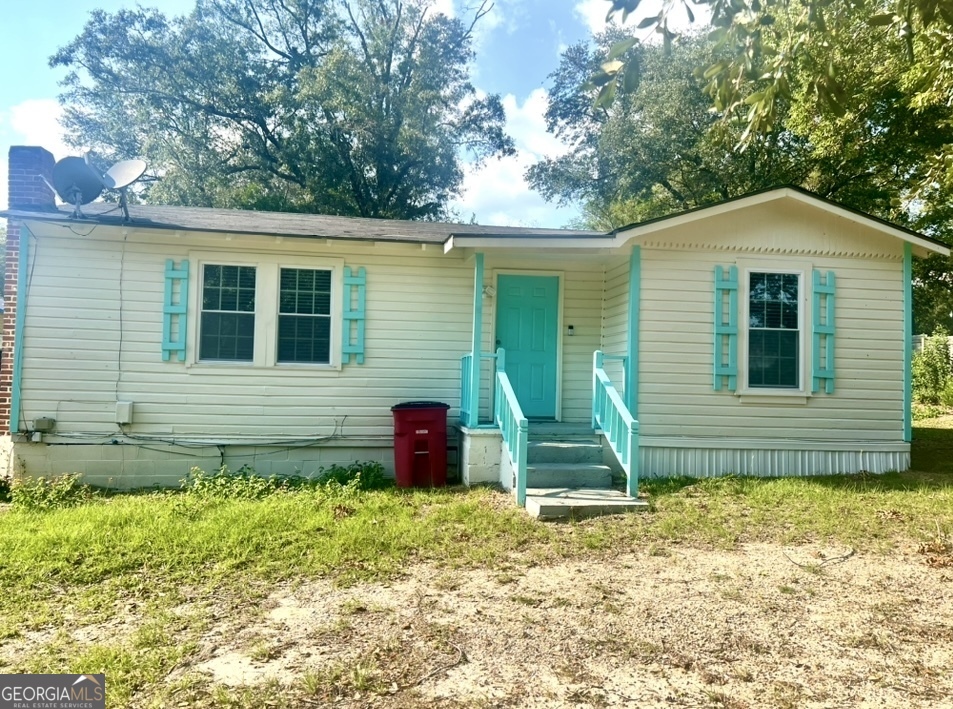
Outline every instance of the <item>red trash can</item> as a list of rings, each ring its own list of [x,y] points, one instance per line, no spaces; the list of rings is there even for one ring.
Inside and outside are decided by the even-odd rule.
[[[445,403],[425,401],[415,401],[398,404],[392,407],[394,426],[395,475],[397,487],[442,487],[446,485],[447,471],[447,412],[451,406]]]

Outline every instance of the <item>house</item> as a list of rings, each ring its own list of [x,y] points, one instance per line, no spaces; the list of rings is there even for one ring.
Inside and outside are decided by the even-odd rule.
[[[174,207],[132,206],[128,223],[107,204],[89,204],[79,219],[57,206],[40,176],[49,174],[53,157],[38,147],[11,149],[7,284],[0,403],[18,475],[85,473],[89,482],[125,488],[176,484],[191,468],[252,465],[262,474],[310,473],[328,463],[375,459],[393,469],[391,405],[412,399],[447,402],[465,482],[500,482],[524,500],[535,445],[573,433],[589,439],[599,430],[600,455],[628,477],[632,494],[638,476],[801,475],[906,470],[910,461],[911,258],[950,252],[942,243],[787,186],[607,233],[408,222]]]

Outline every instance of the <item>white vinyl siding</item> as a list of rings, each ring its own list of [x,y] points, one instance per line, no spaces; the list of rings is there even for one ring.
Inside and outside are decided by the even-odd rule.
[[[816,210],[789,210],[771,204],[712,219],[703,226],[691,225],[655,235],[642,249],[641,358],[639,419],[643,437],[736,438],[782,440],[899,442],[903,441],[902,243]],[[773,263],[786,259],[797,264],[809,260],[813,268],[837,274],[836,351],[837,390],[835,394],[807,396],[806,403],[767,401],[711,389],[711,373],[713,350],[712,277],[715,267],[758,256],[763,251]]]
[[[628,257],[619,257],[616,262],[607,267],[605,275],[605,290],[603,303],[601,348],[606,355],[628,355],[629,289],[630,267]],[[624,375],[621,361],[609,359],[605,363],[605,370],[620,393],[624,393]]]
[[[389,445],[393,428],[390,406],[406,400],[435,400],[451,404],[451,422],[460,404],[460,356],[470,349],[473,276],[472,261],[411,245],[291,240],[279,244],[271,237],[239,237],[232,241],[217,235],[131,232],[123,246],[121,234],[110,240],[110,230],[98,230],[83,238],[62,227],[36,225],[36,249],[24,340],[23,421],[46,415],[57,418],[57,433],[115,433],[116,400],[135,402],[133,432],[145,434],[256,440],[335,437],[376,437]],[[221,262],[234,262],[237,253],[245,261],[259,264],[270,259],[288,267],[329,259],[367,269],[366,363],[334,369],[294,364],[259,367],[196,362],[197,302],[189,308],[189,362],[162,362],[161,343],[165,259],[198,259]],[[256,342],[276,342],[276,331],[256,336]],[[340,363],[339,341],[331,354]],[[197,272],[189,288],[196,292]]]

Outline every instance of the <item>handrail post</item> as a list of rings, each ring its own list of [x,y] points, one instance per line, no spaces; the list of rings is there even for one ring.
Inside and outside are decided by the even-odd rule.
[[[597,370],[602,369],[604,365],[604,353],[600,350],[596,350],[593,355],[593,385],[592,390],[593,394],[592,399],[592,426],[593,430],[599,429],[598,418],[598,387]]]
[[[636,422],[628,432],[629,438],[629,473],[627,477],[627,495],[635,499],[638,495],[639,465],[639,436],[638,423]]]
[[[528,439],[528,421],[524,418],[518,422],[518,433],[516,470],[517,474],[517,502],[519,506],[525,507],[527,491],[527,482],[526,478]]]
[[[484,260],[484,253],[475,253],[474,283],[474,295],[471,352],[472,357],[470,379],[470,410],[469,414],[470,426],[479,426],[480,386],[482,339]]]

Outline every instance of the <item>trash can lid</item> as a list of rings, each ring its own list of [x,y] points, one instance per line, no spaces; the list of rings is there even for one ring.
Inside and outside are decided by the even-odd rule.
[[[424,401],[412,401],[410,402],[403,402],[391,407],[391,411],[410,409],[431,409],[429,408],[449,410],[450,405],[442,402]]]

